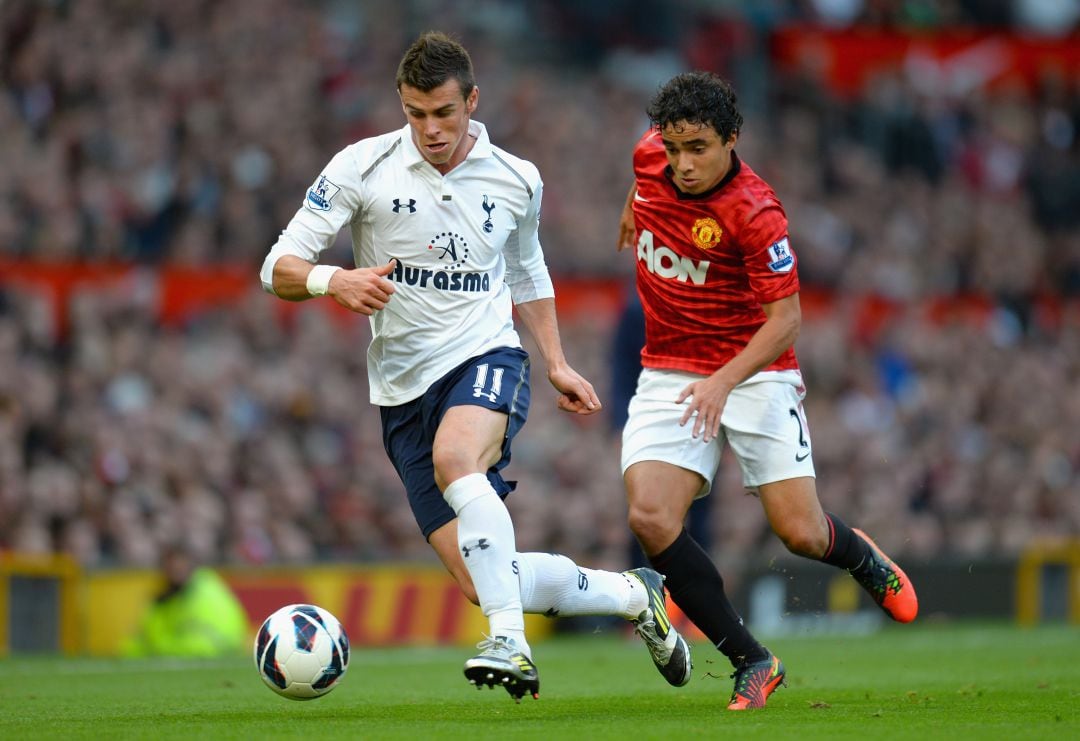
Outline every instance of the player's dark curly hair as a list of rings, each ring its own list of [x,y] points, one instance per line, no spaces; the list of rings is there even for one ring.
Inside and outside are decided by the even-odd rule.
[[[713,72],[689,72],[677,75],[661,87],[650,103],[646,111],[652,125],[658,129],[681,122],[711,126],[724,141],[740,131],[743,119],[737,108],[737,97],[731,85]]]
[[[399,90],[404,83],[426,93],[440,86],[452,78],[458,81],[464,98],[468,96],[475,86],[475,78],[471,59],[467,51],[461,44],[442,32],[430,31],[421,35],[406,51],[402,58],[397,71],[396,84]]]

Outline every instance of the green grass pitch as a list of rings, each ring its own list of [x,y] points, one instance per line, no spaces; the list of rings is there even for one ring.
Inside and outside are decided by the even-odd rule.
[[[503,690],[475,690],[462,679],[461,664],[471,654],[467,648],[356,650],[343,683],[327,696],[307,703],[281,699],[264,687],[249,658],[210,661],[69,659],[36,657],[0,659],[0,739],[315,739],[590,739],[675,739],[691,737],[741,739],[960,739],[1080,739],[1080,629],[1058,625],[1026,630],[1003,625],[923,625],[890,628],[869,637],[792,637],[768,641],[788,667],[789,686],[776,692],[765,710],[731,713],[724,709],[731,687],[730,670],[719,654],[700,643],[694,646],[695,671],[690,685],[679,689],[664,684],[639,641],[615,631],[554,639],[534,646],[541,677],[541,699],[516,705]]]

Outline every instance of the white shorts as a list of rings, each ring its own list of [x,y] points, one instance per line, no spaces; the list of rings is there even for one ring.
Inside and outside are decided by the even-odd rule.
[[[802,404],[805,392],[800,373],[793,371],[759,373],[730,392],[722,415],[719,435],[707,443],[692,436],[693,419],[684,426],[678,425],[687,404],[676,404],[679,393],[689,384],[702,379],[700,375],[677,371],[646,369],[641,372],[635,394],[629,404],[629,417],[623,431],[621,466],[623,474],[632,464],[643,461],[662,461],[699,473],[706,481],[698,497],[709,494],[725,442],[730,444],[742,470],[744,486],[755,491],[760,485],[798,477],[815,477],[809,432]]]

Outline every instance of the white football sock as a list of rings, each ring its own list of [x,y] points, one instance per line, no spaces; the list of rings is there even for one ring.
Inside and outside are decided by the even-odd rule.
[[[517,553],[516,558],[521,601],[525,612],[554,616],[615,615],[628,619],[636,618],[649,604],[645,587],[637,578],[620,573],[582,568],[566,556],[547,553]]]
[[[505,505],[484,474],[472,474],[453,481],[444,491],[444,497],[458,517],[458,541],[465,565],[472,579],[483,613],[489,620],[491,636],[501,636],[513,639],[522,653],[531,657],[531,652],[524,635],[524,621],[518,579],[514,571],[513,561],[516,555],[515,536],[511,518]]]

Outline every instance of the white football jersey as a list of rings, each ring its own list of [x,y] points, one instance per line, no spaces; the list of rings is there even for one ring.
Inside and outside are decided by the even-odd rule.
[[[419,397],[440,377],[469,358],[500,346],[521,347],[512,319],[512,305],[555,295],[537,235],[543,183],[535,166],[492,145],[482,123],[470,121],[470,133],[477,139],[466,159],[444,176],[423,158],[413,141],[409,127],[351,144],[333,158],[308,191],[305,200],[264,261],[260,276],[265,290],[272,292],[273,267],[281,255],[292,254],[314,263],[344,225],[350,225],[356,267],[373,267],[397,259],[396,269],[389,276],[397,289],[384,309],[371,316],[373,338],[367,352],[371,403],[386,406],[398,405]]]

